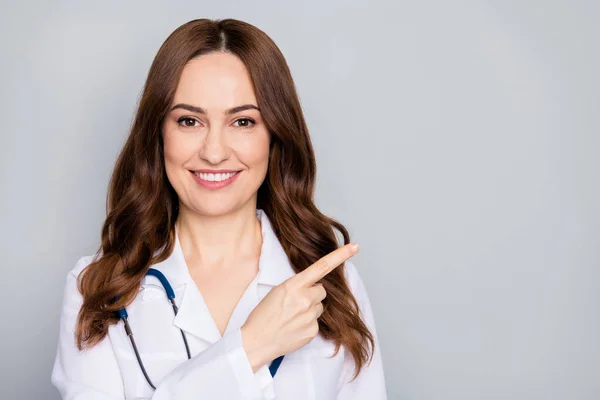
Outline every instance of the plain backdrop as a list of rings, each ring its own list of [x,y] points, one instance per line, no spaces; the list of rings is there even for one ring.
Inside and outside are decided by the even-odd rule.
[[[2,292],[0,399],[59,399],[49,380],[56,349],[59,314],[66,274],[80,256],[92,254],[98,247],[109,175],[127,133],[149,66],[161,44],[176,27],[194,18],[239,18],[258,26],[274,39],[288,60],[298,89],[318,159],[317,203],[325,213],[345,223],[362,250],[354,260],[370,294],[378,328],[390,399],[481,399],[600,399],[600,120],[600,27],[600,7],[598,1],[204,1],[50,2],[39,1],[2,2],[0,10],[0,235]]]

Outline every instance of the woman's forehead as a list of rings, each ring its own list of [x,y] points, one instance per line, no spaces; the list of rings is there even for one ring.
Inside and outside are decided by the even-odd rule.
[[[229,53],[220,52],[203,55],[188,62],[184,68],[177,86],[173,102],[175,104],[182,103],[193,104],[209,111],[224,110],[242,104],[256,104],[256,100],[252,80],[244,63],[237,57]]]

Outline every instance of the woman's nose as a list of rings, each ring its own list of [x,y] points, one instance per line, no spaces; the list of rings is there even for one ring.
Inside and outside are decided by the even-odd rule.
[[[201,147],[200,156],[206,161],[211,164],[218,164],[225,160],[229,157],[230,150],[226,142],[225,133],[222,129],[216,128],[210,128],[204,140],[203,146]]]

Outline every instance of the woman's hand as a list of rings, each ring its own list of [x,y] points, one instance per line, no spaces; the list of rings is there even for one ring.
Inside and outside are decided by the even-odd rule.
[[[349,244],[335,250],[322,258],[304,270],[272,289],[254,309],[241,329],[244,348],[254,372],[277,357],[292,352],[310,342],[319,333],[319,327],[317,321],[323,311],[322,300],[327,296],[322,284],[316,283],[348,259],[357,253],[359,247],[354,244]]]

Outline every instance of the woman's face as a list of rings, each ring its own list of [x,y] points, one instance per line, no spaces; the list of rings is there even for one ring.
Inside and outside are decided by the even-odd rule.
[[[213,216],[229,213],[256,202],[257,191],[265,178],[268,164],[270,135],[262,119],[255,96],[251,79],[243,62],[234,55],[222,52],[203,55],[190,61],[184,68],[171,105],[162,127],[166,173],[179,198],[181,208],[186,208],[195,213]]]

